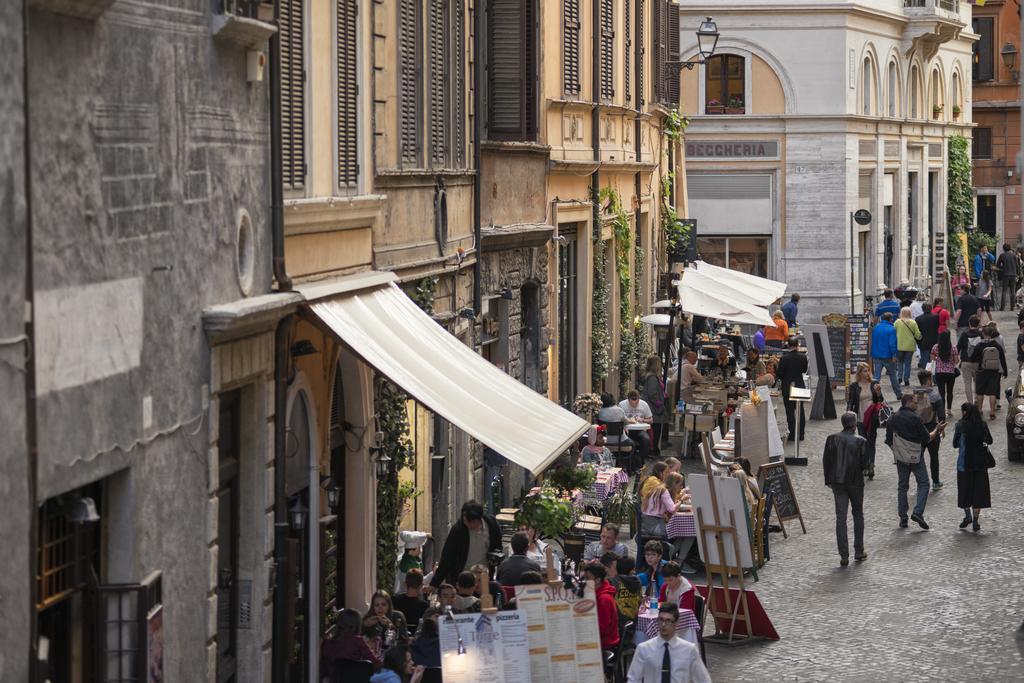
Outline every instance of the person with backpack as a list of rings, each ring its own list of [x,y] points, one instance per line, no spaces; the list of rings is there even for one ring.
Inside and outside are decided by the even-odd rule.
[[[900,311],[899,318],[894,325],[897,337],[897,345],[898,371],[902,383],[906,386],[910,386],[910,375],[913,356],[922,335],[909,307],[903,307]]]
[[[879,321],[872,330],[870,343],[872,362],[874,366],[873,380],[879,381],[883,367],[888,375],[896,398],[898,399],[901,393],[899,374],[896,364],[896,360],[898,351],[897,334],[892,322],[893,317],[890,312],[882,312]]]
[[[961,360],[960,369],[963,376],[965,394],[968,402],[974,403],[974,381],[979,367],[972,359],[974,349],[982,340],[980,325],[980,319],[976,315],[969,318],[969,328],[960,333],[957,343],[957,350]]]
[[[999,311],[1005,311],[1007,306],[1013,311],[1015,297],[1015,289],[1020,270],[1020,263],[1016,254],[1011,248],[1009,244],[1003,244],[1003,253],[998,257],[996,264],[999,274]]]
[[[917,373],[921,389],[915,391],[915,409],[929,431],[934,430],[937,424],[945,421],[946,413],[944,400],[934,385],[932,373],[927,370],[922,370]],[[938,491],[944,486],[940,478],[939,448],[942,436],[938,436],[927,443],[927,449],[929,453],[932,491]]]
[[[952,408],[953,396],[953,390],[956,378],[960,373],[958,366],[960,358],[957,348],[953,346],[950,337],[950,333],[946,331],[939,334],[937,342],[930,350],[930,356],[934,366],[934,377],[940,396],[944,399],[947,412]]]
[[[978,372],[975,382],[974,392],[976,396],[976,404],[980,412],[984,406],[984,398],[988,396],[990,405],[989,419],[994,420],[996,416],[995,408],[1000,389],[1000,373],[1003,378],[1008,377],[1008,372],[1005,359],[1005,354],[1001,345],[995,341],[995,331],[990,328],[986,328],[983,340],[975,346],[971,356],[972,362],[978,363]]]
[[[898,474],[898,502],[899,528],[908,528],[908,502],[909,478],[913,473],[916,483],[916,502],[910,518],[926,531],[929,527],[923,516],[930,489],[927,469],[922,456],[925,448],[931,440],[941,435],[945,427],[945,423],[940,421],[930,433],[914,408],[915,398],[914,393],[905,393],[901,398],[901,407],[887,421],[885,443],[891,447]]]
[[[873,480],[875,473],[876,440],[879,429],[885,428],[893,413],[892,408],[885,404],[880,383],[871,383],[871,403],[864,413],[862,422],[858,427],[859,433],[866,439],[866,456],[867,468],[866,473],[869,480]]]
[[[983,336],[986,329],[991,329],[993,333],[992,339],[1000,346],[1005,354],[1006,350],[1005,341],[999,332],[997,323],[994,320],[986,324],[982,329]],[[997,412],[1001,410],[1001,396],[997,395],[996,398],[995,408]]]

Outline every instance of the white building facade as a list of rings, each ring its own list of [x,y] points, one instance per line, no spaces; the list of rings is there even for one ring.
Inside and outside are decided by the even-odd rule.
[[[683,59],[694,59],[698,51],[691,31],[706,14],[714,17],[721,35],[714,58],[690,71],[682,70],[682,112],[692,120],[686,134],[687,180],[690,217],[698,220],[698,248],[704,260],[783,281],[802,296],[801,319],[808,320],[829,312],[857,312],[884,287],[907,282],[925,288],[944,271],[946,224],[946,174],[948,137],[969,134],[972,43],[970,4],[953,0],[860,0],[838,3],[816,0],[749,0],[741,5],[730,0],[706,0],[681,6]],[[851,212],[867,208],[873,219],[866,225],[851,225]]]

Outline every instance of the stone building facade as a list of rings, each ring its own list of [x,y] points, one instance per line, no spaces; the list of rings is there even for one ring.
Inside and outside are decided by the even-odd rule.
[[[971,5],[941,0],[862,0],[842,6],[814,2],[762,3],[750,7],[709,0],[697,6],[683,6],[681,24],[692,23],[705,14],[714,14],[722,35],[716,56],[708,65],[683,73],[684,110],[692,119],[687,141],[689,216],[698,220],[699,250],[706,260],[787,282],[791,291],[801,293],[801,318],[815,319],[823,313],[859,311],[883,287],[908,282],[926,288],[945,268],[947,138],[969,134],[971,122]],[[851,227],[851,212],[864,208],[874,217],[869,225]],[[684,44],[683,55],[693,55],[697,46]]]

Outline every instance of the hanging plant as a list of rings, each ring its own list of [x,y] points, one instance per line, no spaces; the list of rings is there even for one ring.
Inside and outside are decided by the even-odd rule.
[[[608,376],[611,365],[609,349],[611,344],[608,314],[608,307],[610,296],[610,286],[606,278],[607,260],[601,239],[596,239],[594,243],[593,300],[591,308],[592,314],[592,325],[591,342],[592,380],[595,387]]]
[[[968,140],[963,136],[957,135],[949,138],[948,147],[948,165],[947,182],[948,186],[947,221],[949,228],[947,243],[947,264],[950,271],[955,272],[959,258],[966,264],[969,254],[963,254],[960,233],[972,226],[974,218],[974,207],[972,175],[972,168],[968,150]],[[972,235],[980,231],[971,231]]]
[[[556,465],[547,472],[546,482],[552,486],[564,496],[570,494],[574,491],[588,489],[596,479],[596,470],[591,467],[583,467]]]
[[[514,517],[517,525],[525,524],[535,529],[540,538],[559,538],[572,528],[574,521],[574,509],[570,498],[561,495],[553,488],[545,486],[539,492],[527,496],[521,501],[519,510]]]
[[[679,245],[686,244],[689,238],[690,227],[681,221],[674,207],[671,203],[671,192],[674,181],[674,172],[669,172],[662,178],[661,195],[661,225],[667,249],[671,254]]]
[[[377,482],[377,582],[379,588],[390,591],[394,585],[397,556],[398,524],[405,502],[400,493],[398,474],[401,469],[412,466],[415,461],[415,452],[409,439],[408,415],[406,410],[407,396],[395,385],[388,380],[382,378],[377,381],[375,402],[377,431],[382,432],[383,438],[379,446],[382,451],[376,456],[390,458],[387,471]]]
[[[438,276],[428,276],[420,280],[417,284],[410,297],[419,308],[429,315],[434,314],[434,303],[438,280]]]
[[[684,132],[690,122],[688,118],[682,116],[678,109],[672,109],[664,119],[663,128],[664,134],[671,142],[679,142],[682,138]],[[719,105],[717,101],[713,100],[707,104],[710,106]],[[738,106],[742,107],[742,100]]]

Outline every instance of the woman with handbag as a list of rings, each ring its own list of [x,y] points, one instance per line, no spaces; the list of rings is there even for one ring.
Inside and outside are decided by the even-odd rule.
[[[897,371],[900,378],[905,386],[909,386],[912,361],[918,343],[922,337],[919,327],[913,317],[910,307],[903,307],[900,311],[899,318],[894,322],[897,338],[898,360]]]
[[[648,358],[641,393],[641,399],[646,401],[652,412],[652,451],[655,456],[660,455],[660,446],[667,437],[667,427],[669,420],[669,412],[667,408],[665,386],[662,380],[662,372],[663,368],[661,360],[658,356],[653,355]]]
[[[988,469],[994,467],[995,461],[987,446],[994,441],[977,405],[965,402],[962,406],[962,418],[956,425],[953,441],[953,446],[958,449],[957,468],[957,505],[964,510],[965,516],[959,525],[959,529],[965,529],[970,523],[974,531],[978,531],[980,527],[979,518],[981,509],[991,507],[990,491]]]
[[[952,343],[949,330],[939,333],[937,343],[931,348],[930,353],[931,360],[934,364],[933,372],[936,385],[940,394],[945,402],[947,411],[951,410],[953,399],[953,390],[956,378],[960,373],[958,366],[960,359],[958,350]]]

